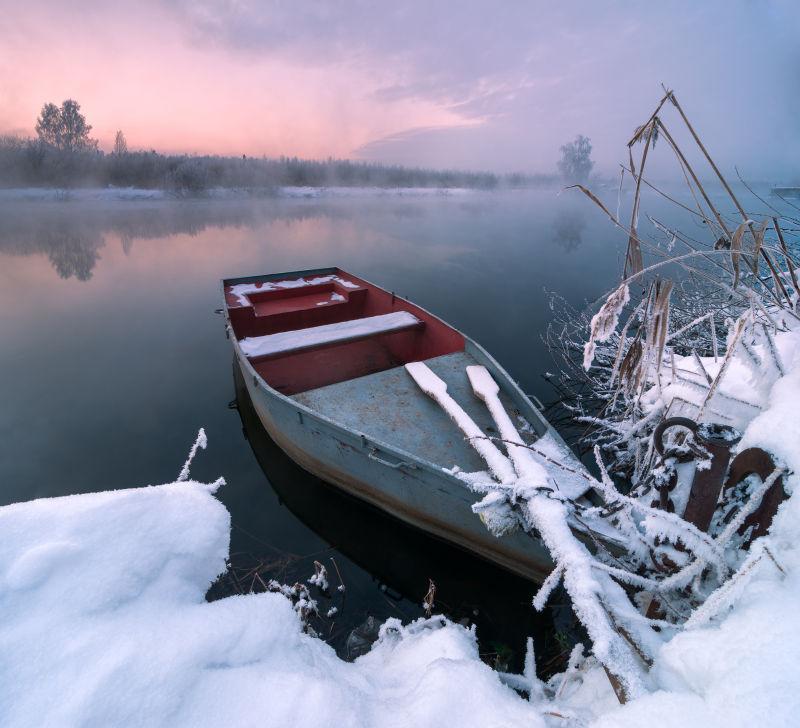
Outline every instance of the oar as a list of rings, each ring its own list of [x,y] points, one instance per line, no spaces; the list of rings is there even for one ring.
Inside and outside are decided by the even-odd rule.
[[[508,452],[518,476],[533,484],[543,485],[547,483],[547,475],[545,470],[528,449],[499,398],[499,387],[486,368],[482,365],[466,366],[467,375],[475,395],[485,403],[507,447]]]
[[[447,392],[447,385],[423,362],[415,362],[404,365],[406,369],[422,391],[436,401],[466,435],[470,443],[486,462],[494,476],[502,483],[508,484],[513,482],[517,479],[514,470],[508,458],[490,441],[486,437],[474,421]]]

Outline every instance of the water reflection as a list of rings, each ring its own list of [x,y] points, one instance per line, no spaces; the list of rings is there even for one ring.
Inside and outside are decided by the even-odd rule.
[[[111,236],[119,239],[122,251],[129,256],[136,240],[149,240],[182,235],[196,236],[210,228],[228,229],[253,228],[274,222],[295,223],[323,218],[334,220],[349,219],[354,212],[350,207],[311,203],[260,205],[245,201],[218,202],[210,204],[199,201],[164,202],[145,204],[122,202],[110,203],[24,202],[0,203],[0,254],[23,255],[45,254],[60,278],[67,279],[73,276],[80,281],[89,281],[100,256],[100,252]],[[413,218],[423,214],[411,206],[401,207],[396,210],[397,216]]]
[[[578,208],[572,206],[557,210],[553,224],[553,240],[567,252],[571,252],[577,249],[582,243],[582,236],[587,224],[585,216]]]
[[[95,265],[99,257],[98,249],[104,245],[104,239],[98,234],[83,234],[78,230],[64,230],[59,232],[47,234],[36,241],[37,246],[47,251],[48,257],[59,277],[66,279],[75,276],[78,280],[85,281],[90,279]]]

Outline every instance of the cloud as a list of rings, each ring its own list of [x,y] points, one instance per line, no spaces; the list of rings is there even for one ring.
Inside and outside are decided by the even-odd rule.
[[[460,155],[450,161],[458,166],[527,167],[553,165],[559,144],[579,132],[592,136],[600,165],[610,169],[624,150],[623,142],[660,96],[660,81],[674,86],[700,126],[716,142],[718,154],[766,172],[798,153],[794,117],[798,109],[797,36],[800,6],[791,2],[731,2],[607,3],[462,0],[450,3],[415,0],[392,4],[365,2],[315,2],[292,5],[280,2],[185,0],[177,8],[196,43],[215,42],[235,53],[277,55],[294,63],[360,70],[369,82],[363,93],[376,103],[390,106],[401,101],[422,101],[440,106],[459,118],[450,129],[413,128],[369,142],[355,151],[362,157],[423,163],[437,150]]]
[[[57,25],[63,40],[41,40],[42,48],[27,53],[34,67],[49,55],[67,59],[64,72],[96,92],[97,100],[113,97],[123,113],[122,91],[103,75],[118,72],[128,94],[148,99],[147,123],[164,127],[159,139],[175,138],[188,113],[198,121],[192,131],[195,150],[227,151],[226,142],[251,153],[336,154],[430,166],[533,170],[553,169],[560,145],[580,132],[592,138],[599,169],[613,171],[631,133],[659,99],[661,81],[673,86],[715,155],[728,165],[736,161],[753,175],[785,174],[797,167],[800,149],[798,136],[800,44],[800,5],[788,0],[680,1],[656,3],[507,0],[406,1],[389,3],[310,0],[299,4],[275,0],[142,0],[137,6],[83,2],[82,22],[40,0],[32,0],[26,8],[42,6],[24,43],[33,43],[44,25]],[[79,70],[60,49],[66,42],[104,49]],[[16,71],[0,66],[0,89],[11,87],[21,97],[55,85],[8,80]],[[212,133],[213,113],[225,127],[225,135]],[[14,32],[0,25],[0,44]],[[20,126],[20,119],[7,118],[7,125]]]

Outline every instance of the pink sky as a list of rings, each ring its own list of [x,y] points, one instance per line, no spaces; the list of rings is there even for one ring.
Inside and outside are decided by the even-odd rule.
[[[660,82],[671,84],[723,162],[735,160],[755,175],[797,168],[800,152],[796,120],[800,114],[797,69],[800,64],[800,6],[792,0],[757,0],[653,3],[508,0],[500,3],[481,0],[370,2],[363,0],[291,3],[274,0],[70,0],[0,0],[0,132],[30,134],[43,102],[77,98],[102,148],[109,149],[116,129],[123,129],[131,148],[174,152],[358,158],[427,166],[533,171],[554,169],[559,146],[581,132],[592,137],[599,168],[611,172],[625,155],[624,142],[660,97]]]
[[[410,99],[378,104],[368,98],[367,90],[379,82],[379,76],[339,62],[324,66],[305,65],[266,54],[236,53],[209,40],[192,41],[175,13],[147,2],[97,5],[85,14],[74,14],[71,2],[19,4],[0,24],[0,130],[31,134],[43,101],[60,101],[68,97],[77,99],[93,128],[92,134],[106,150],[112,145],[116,129],[124,129],[130,147],[194,153],[293,155],[305,157],[348,156],[359,147],[375,139],[413,127],[464,124],[456,114],[430,101]]]

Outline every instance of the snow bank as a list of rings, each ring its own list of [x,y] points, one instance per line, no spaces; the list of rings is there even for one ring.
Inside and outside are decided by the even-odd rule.
[[[797,727],[800,714],[800,578],[800,510],[796,498],[790,498],[781,508],[769,536],[764,539],[780,565],[788,573],[785,577],[769,558],[761,558],[731,611],[723,613],[717,621],[699,629],[689,629],[677,635],[663,647],[651,673],[656,681],[656,692],[608,713],[595,724],[599,727],[639,728],[645,724],[666,728],[754,726]],[[793,476],[793,485],[797,487],[797,476]]]
[[[311,187],[307,186],[287,187],[273,188],[229,188],[215,187],[193,194],[162,189],[146,189],[130,187],[64,188],[35,187],[27,188],[0,188],[0,201],[137,201],[170,200],[188,197],[198,197],[222,200],[231,200],[270,196],[292,199],[351,198],[389,197],[418,198],[465,196],[477,191],[465,188],[413,188],[403,187],[393,188],[371,187]]]
[[[498,676],[479,660],[474,632],[440,619],[421,620],[403,628],[396,620],[387,621],[373,650],[353,663],[342,662],[326,644],[305,634],[290,601],[278,593],[236,596],[208,604],[203,597],[210,583],[225,569],[231,519],[208,485],[187,481],[161,486],[33,501],[0,508],[0,724],[7,726],[76,725],[453,726],[538,726],[553,725],[638,726],[792,726],[800,712],[800,577],[800,510],[794,498],[785,503],[767,540],[786,577],[767,559],[762,559],[732,610],[708,625],[680,633],[662,648],[651,673],[656,692],[619,707],[604,672],[590,658],[561,687],[562,675],[551,682],[558,697],[532,704],[501,683]],[[785,378],[795,400],[800,390],[800,377]],[[793,419],[789,428],[796,437],[798,425]],[[778,404],[788,400],[778,391]]]
[[[147,725],[192,726],[440,726],[543,725],[532,706],[506,687],[478,658],[475,634],[459,626],[426,619],[405,628],[387,622],[374,649],[355,663],[342,662],[324,642],[305,635],[289,600],[275,593],[231,597],[208,604],[203,598],[209,585],[225,567],[229,541],[230,516],[212,493],[214,487],[188,481],[162,486],[41,500],[0,508],[0,724],[7,726]]]
[[[75,201],[147,201],[173,199],[176,195],[165,190],[126,187],[84,188],[71,189],[61,188],[33,188],[0,188],[0,202],[13,202],[24,201],[28,202]]]
[[[474,194],[476,190],[466,188],[418,187],[395,187],[391,188],[377,187],[305,187],[300,186],[296,187],[279,187],[279,195],[288,198],[373,197],[441,197],[462,196]]]
[[[655,686],[655,692],[606,714],[594,724],[603,727],[630,727],[646,725],[667,727],[798,726],[800,720],[800,504],[795,495],[782,504],[767,536],[753,543],[754,566],[733,589],[733,599],[721,601],[716,618],[699,628],[688,628],[663,645],[651,671]],[[777,334],[776,341],[787,374],[776,381],[764,398],[766,408],[748,422],[738,450],[759,446],[774,454],[789,470],[785,485],[788,492],[797,494],[800,479],[800,327],[794,326],[788,331]],[[760,400],[763,394],[747,372],[732,369],[725,384],[733,394]]]

